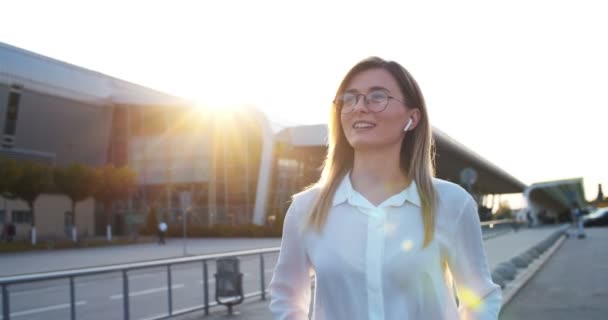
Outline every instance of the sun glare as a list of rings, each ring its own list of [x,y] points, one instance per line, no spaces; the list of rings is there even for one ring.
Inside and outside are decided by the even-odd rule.
[[[195,100],[195,106],[198,111],[204,113],[208,112],[217,113],[223,113],[235,110],[237,106],[230,104],[222,103],[218,101],[209,101],[209,99],[201,100]]]

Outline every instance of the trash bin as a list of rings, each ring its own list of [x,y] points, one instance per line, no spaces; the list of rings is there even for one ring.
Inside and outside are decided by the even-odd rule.
[[[215,293],[217,304],[228,306],[228,314],[233,316],[232,306],[242,303],[244,299],[244,296],[242,282],[243,275],[240,271],[240,260],[236,257],[230,257],[228,258],[221,258],[216,261],[216,267],[217,273],[215,273],[216,287]]]

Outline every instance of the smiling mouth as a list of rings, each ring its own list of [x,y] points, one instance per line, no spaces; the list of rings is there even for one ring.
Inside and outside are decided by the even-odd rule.
[[[376,125],[372,123],[366,122],[354,122],[352,126],[353,129],[370,129],[375,127]]]

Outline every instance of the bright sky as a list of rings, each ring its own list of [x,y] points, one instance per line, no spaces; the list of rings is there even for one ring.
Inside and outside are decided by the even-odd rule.
[[[273,121],[286,125],[326,123],[331,100],[342,77],[354,63],[373,54],[402,63],[417,79],[427,100],[432,124],[527,184],[542,181],[584,176],[587,199],[596,197],[598,182],[608,188],[608,156],[606,140],[608,129],[608,41],[608,12],[603,1],[393,1],[322,1],[317,4],[309,1],[186,1],[12,1],[3,3],[0,24],[0,41],[179,96],[198,99],[208,105],[223,106],[249,104],[264,110]]]

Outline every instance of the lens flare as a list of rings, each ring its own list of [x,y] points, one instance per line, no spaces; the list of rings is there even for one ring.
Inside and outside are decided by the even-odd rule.
[[[467,288],[463,288],[459,290],[460,294],[459,295],[459,299],[466,307],[476,311],[482,308],[483,304],[482,299],[476,294],[471,290]]]
[[[396,225],[393,223],[388,223],[388,222],[384,224],[384,231],[387,236],[389,236],[394,233],[394,232],[396,229]]]
[[[408,252],[412,249],[414,245],[413,241],[409,240],[406,240],[402,242],[402,249],[407,252]]]

